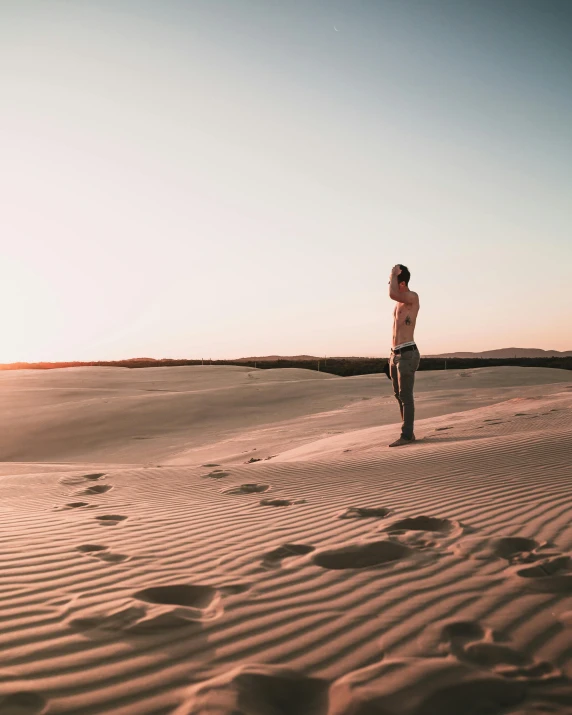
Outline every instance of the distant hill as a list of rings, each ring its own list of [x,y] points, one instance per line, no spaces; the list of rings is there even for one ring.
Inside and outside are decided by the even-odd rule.
[[[295,356],[274,355],[270,356],[265,356],[243,357],[237,359],[233,359],[230,361],[234,363],[249,362],[272,362],[281,361],[302,362],[315,361],[327,359],[342,360],[346,360],[363,359],[362,356],[339,356],[329,355],[325,356],[299,355]]]
[[[321,358],[313,356],[306,355],[288,356],[272,355],[270,356],[264,356],[244,357],[236,359],[233,359],[233,362],[271,361],[283,360],[296,361],[301,360],[299,361],[316,360]]]
[[[456,352],[428,355],[424,357],[461,358],[514,358],[559,357],[572,357],[572,351],[563,351],[547,350],[531,348],[512,348],[507,348],[477,352]]]
[[[247,357],[231,360],[155,358],[133,358],[115,361],[14,363],[8,364],[0,364],[0,371],[11,370],[48,369],[74,367],[110,367],[130,369],[156,367],[234,365],[249,368],[269,369],[280,368],[302,368],[321,371],[342,376],[383,373],[389,357],[323,356],[277,356]],[[440,355],[423,355],[419,369],[424,370],[434,370],[491,367],[496,366],[514,366],[545,367],[572,370],[572,351],[548,351],[540,349],[506,348],[505,349],[485,351],[480,353],[468,352],[445,353]]]
[[[572,350],[566,351],[547,350],[532,348],[519,348],[511,347],[509,348],[498,349],[479,352],[461,352],[463,351],[437,354],[422,354],[423,357],[440,358],[521,358],[554,357],[572,357]],[[274,362],[279,360],[296,361],[301,361],[322,360],[324,356],[299,355],[295,356],[274,355],[269,356],[262,356],[244,357],[232,360],[236,363],[245,362]],[[328,355],[327,357],[333,359],[359,359],[355,356],[333,356]]]

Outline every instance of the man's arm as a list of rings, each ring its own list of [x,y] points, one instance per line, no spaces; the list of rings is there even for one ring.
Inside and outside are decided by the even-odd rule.
[[[397,287],[393,289],[390,283],[390,298],[398,302],[411,305],[415,303],[418,298],[417,294],[413,291],[407,290],[400,292]]]
[[[402,272],[399,263],[393,267],[390,275],[389,288],[389,294],[390,298],[398,302],[409,304],[413,304],[418,298],[416,293],[408,290],[402,291],[399,290],[399,276]]]
[[[389,295],[391,299],[395,300],[399,300],[398,295],[399,297],[399,291],[397,274],[392,273],[390,277],[389,286]]]
[[[414,292],[408,290],[402,291],[399,290],[399,279],[398,277],[402,270],[397,266],[395,266],[390,276],[389,287],[389,294],[390,298],[398,302],[412,304],[417,296]]]

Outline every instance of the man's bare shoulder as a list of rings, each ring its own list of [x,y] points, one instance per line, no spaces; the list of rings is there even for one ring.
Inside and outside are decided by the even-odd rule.
[[[393,294],[391,296],[392,299],[401,303],[408,305],[419,305],[419,297],[416,292],[407,290],[399,293]]]

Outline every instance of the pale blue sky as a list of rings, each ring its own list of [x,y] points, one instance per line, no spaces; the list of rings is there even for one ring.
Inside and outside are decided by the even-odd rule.
[[[0,361],[120,359],[134,356],[227,358],[267,354],[388,355],[393,304],[387,296],[388,273],[396,262],[408,264],[421,304],[416,337],[422,353],[488,349],[511,346],[572,350],[572,201],[572,4],[565,0],[280,0],[4,0],[0,5],[0,174],[2,257],[0,276],[3,333]]]

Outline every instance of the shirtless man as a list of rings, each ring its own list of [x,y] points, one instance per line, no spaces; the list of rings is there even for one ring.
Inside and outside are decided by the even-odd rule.
[[[413,432],[414,416],[414,403],[413,392],[415,373],[419,366],[420,354],[413,337],[419,307],[419,295],[408,288],[410,273],[406,266],[399,264],[394,266],[391,272],[389,284],[389,297],[397,302],[394,311],[392,350],[389,365],[390,376],[392,380],[395,396],[398,401],[403,422],[400,437],[388,446],[392,447],[409,444],[416,440]]]

